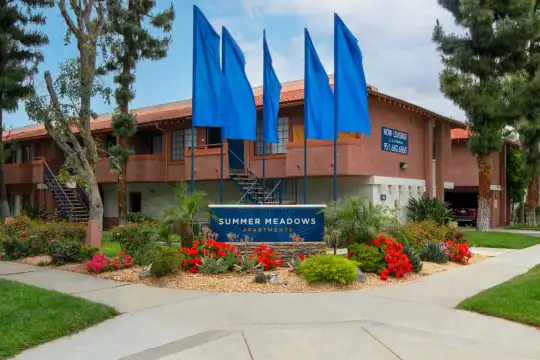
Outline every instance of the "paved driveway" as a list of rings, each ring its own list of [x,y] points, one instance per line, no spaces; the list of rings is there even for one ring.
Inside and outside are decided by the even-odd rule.
[[[15,264],[0,263],[0,276],[27,283],[71,293],[88,299],[113,305],[126,314],[68,338],[64,338],[25,352],[16,359],[81,359],[171,360],[176,359],[262,360],[337,359],[409,359],[413,360],[430,359],[540,359],[540,330],[498,319],[453,309],[464,298],[523,273],[540,261],[540,245],[527,249],[503,254],[485,261],[407,283],[357,291],[309,294],[213,293],[154,288],[138,285],[130,285],[97,279],[89,276]]]

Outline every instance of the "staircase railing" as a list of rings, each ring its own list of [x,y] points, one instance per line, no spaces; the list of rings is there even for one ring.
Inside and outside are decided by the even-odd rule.
[[[65,209],[61,206],[60,205],[60,210],[64,215],[65,216],[72,220],[73,220],[74,217],[72,212],[74,208],[74,207],[71,201],[65,192],[63,188],[52,171],[48,165],[46,161],[42,162],[44,163],[46,171],[45,179],[50,181],[54,184],[57,189],[59,188],[61,191],[63,195],[64,199],[68,201],[70,205],[70,209],[72,210],[70,214],[65,213]],[[54,196],[54,189],[51,189],[53,193]]]
[[[270,192],[263,200],[263,204],[269,199],[272,194],[272,192],[273,194],[278,187],[279,187],[281,191],[282,180],[280,180],[274,187]],[[281,192],[280,190],[279,197],[279,202],[281,205]]]
[[[250,168],[245,165],[244,161],[229,148],[229,153],[239,161],[242,165],[244,169],[233,169],[236,170],[244,170],[248,176],[248,180],[253,181],[253,185],[246,191],[240,200],[239,203],[247,197],[251,191],[255,191],[256,195],[254,199],[251,199],[253,203],[259,203],[259,190],[263,191],[262,192],[262,196],[263,202],[269,197],[265,194],[269,194],[272,190],[265,186],[263,187],[259,179],[254,171]]]

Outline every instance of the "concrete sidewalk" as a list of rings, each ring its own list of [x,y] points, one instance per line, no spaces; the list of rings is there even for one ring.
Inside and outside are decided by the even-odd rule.
[[[526,271],[540,261],[540,245],[526,249],[507,253],[488,260],[410,282],[359,291],[307,294],[215,293],[152,288],[141,285],[130,285],[62,271],[0,262],[1,277],[65,292],[114,306],[126,314],[68,338],[64,338],[24,352],[18,359],[96,359],[161,360],[184,359],[256,360],[281,358],[285,360],[316,359],[456,359],[540,359],[540,330],[510,322],[454,309],[455,304],[479,291],[505,281]]]

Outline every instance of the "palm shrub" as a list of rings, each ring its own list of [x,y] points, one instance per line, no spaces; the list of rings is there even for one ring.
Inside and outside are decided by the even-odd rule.
[[[416,221],[420,221],[429,220],[433,221],[438,225],[443,225],[448,223],[451,219],[452,211],[448,203],[435,197],[424,196],[420,198],[411,198],[407,207],[408,213],[411,220]]]
[[[397,218],[392,217],[387,207],[381,204],[375,205],[370,202],[366,202],[363,198],[355,196],[349,196],[338,199],[324,210],[325,220],[325,232],[328,234],[339,232],[341,240],[342,238],[346,245],[356,242],[367,243],[375,236],[398,222]]]
[[[181,236],[182,247],[192,247],[194,236],[197,233],[195,227],[194,220],[196,216],[209,215],[209,203],[206,192],[196,190],[192,193],[185,182],[176,183],[175,192],[176,203],[164,210],[164,223],[169,226]]]

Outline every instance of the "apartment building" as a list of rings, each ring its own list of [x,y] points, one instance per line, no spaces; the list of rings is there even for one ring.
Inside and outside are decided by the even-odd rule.
[[[453,207],[464,208],[477,209],[479,185],[477,160],[468,148],[467,141],[469,134],[468,129],[452,129],[451,134],[452,143],[450,159],[445,169],[445,179],[451,186],[446,190],[445,199],[452,204]],[[519,145],[514,142],[506,140],[500,152],[495,153],[491,155],[492,169],[491,189],[492,191],[492,211],[491,226],[495,227],[503,225],[508,222],[510,214],[510,206],[509,195],[506,183],[506,155],[508,147]]]
[[[391,96],[369,87],[369,103],[372,126],[372,136],[353,133],[340,134],[337,143],[338,196],[359,195],[375,203],[383,203],[392,208],[405,206],[411,197],[418,197],[425,193],[443,198],[445,191],[446,168],[451,165],[451,129],[465,128],[461,123],[400,99]],[[266,156],[265,187],[262,183],[262,160],[263,146],[260,122],[257,129],[257,141],[230,140],[225,142],[223,152],[224,203],[303,203],[304,169],[303,80],[283,84],[278,124],[280,142],[276,144],[264,144]],[[153,217],[159,217],[165,207],[174,201],[174,183],[191,179],[191,101],[181,101],[136,110],[139,131],[130,140],[134,153],[127,164],[128,200],[128,212],[142,212]],[[40,124],[12,130],[3,137],[5,141],[14,140],[20,145],[13,161],[3,166],[13,215],[17,217],[24,209],[34,206],[43,206],[50,212],[58,209],[65,213],[84,217],[86,207],[84,190],[60,184],[57,174],[64,161],[63,153],[54,143]],[[197,188],[207,192],[212,202],[220,203],[220,174],[221,136],[219,128],[196,128],[195,179]],[[334,166],[333,145],[332,141],[307,140],[307,203],[330,203],[333,199],[333,178]],[[109,170],[106,147],[115,141],[110,126],[110,113],[92,122],[92,130],[99,145],[101,158],[97,166],[97,176],[104,204],[104,227],[112,227],[117,221],[117,176]],[[262,88],[254,88],[258,109],[262,106]]]

